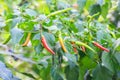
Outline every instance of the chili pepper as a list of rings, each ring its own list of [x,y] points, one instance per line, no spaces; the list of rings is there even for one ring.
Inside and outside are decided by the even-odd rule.
[[[28,33],[26,40],[22,45],[23,46],[27,46],[28,42],[30,41],[31,33]]]
[[[74,46],[73,48],[74,51],[77,55],[78,52],[76,48]]]
[[[96,53],[96,51],[86,44],[82,42],[78,41],[75,41],[76,44],[82,46],[84,46],[89,49],[95,53]]]
[[[71,42],[71,43],[73,47],[73,50],[77,55],[78,51],[75,46],[75,42]]]
[[[67,53],[67,49],[66,49],[62,38],[61,37],[61,32],[59,30],[59,41],[61,46],[65,53],[66,51]]]
[[[107,51],[105,52],[109,52],[109,50],[98,43],[94,41],[93,42],[94,45],[102,50]]]
[[[85,52],[86,50],[84,46],[81,46],[82,51]]]
[[[41,40],[41,41],[45,49],[52,54],[55,54],[55,52],[49,47],[45,38],[43,34]]]

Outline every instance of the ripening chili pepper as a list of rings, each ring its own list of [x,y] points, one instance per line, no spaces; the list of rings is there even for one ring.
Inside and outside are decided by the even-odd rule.
[[[103,50],[107,52],[109,52],[109,50],[98,43],[93,41],[93,44],[102,50]]]
[[[86,50],[84,46],[81,46],[82,51],[85,52]]]
[[[61,46],[65,53],[66,51],[67,53],[67,50],[64,44],[63,40],[61,36],[61,32],[59,32],[59,41]]]
[[[26,40],[22,45],[23,46],[27,46],[28,42],[30,41],[31,33],[28,33]]]
[[[55,54],[55,52],[49,47],[45,38],[43,34],[41,40],[41,41],[45,49],[52,54]]]
[[[78,51],[75,46],[75,42],[71,42],[71,43],[73,47],[73,50],[77,55]]]
[[[74,51],[77,55],[78,51],[74,46],[73,48]]]

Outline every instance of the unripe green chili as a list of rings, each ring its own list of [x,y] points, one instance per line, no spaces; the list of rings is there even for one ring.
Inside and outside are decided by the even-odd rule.
[[[95,53],[96,53],[96,51],[86,44],[82,42],[78,41],[75,41],[76,44],[82,46],[83,46],[89,49]]]

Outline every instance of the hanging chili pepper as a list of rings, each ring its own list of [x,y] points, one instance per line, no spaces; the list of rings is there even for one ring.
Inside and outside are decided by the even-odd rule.
[[[45,38],[43,34],[41,40],[41,41],[45,49],[51,53],[51,54],[55,54],[55,52],[49,47]]]
[[[77,55],[78,51],[75,46],[75,42],[71,42],[71,43],[73,47],[73,50]]]
[[[75,41],[75,44],[82,46],[84,46],[89,49],[95,53],[96,53],[96,51],[86,44],[82,42],[78,41]]]
[[[102,50],[105,50],[103,51],[109,52],[109,50],[98,43],[94,41],[93,40],[93,44]]]
[[[26,40],[22,45],[23,46],[27,46],[28,42],[30,41],[31,33],[28,33]]]
[[[85,52],[86,50],[84,46],[81,46],[82,51]]]
[[[73,48],[74,51],[77,55],[78,51],[74,46]]]
[[[65,53],[66,51],[67,53],[67,48],[66,50],[63,40],[61,36],[61,32],[59,30],[59,41],[61,46]]]

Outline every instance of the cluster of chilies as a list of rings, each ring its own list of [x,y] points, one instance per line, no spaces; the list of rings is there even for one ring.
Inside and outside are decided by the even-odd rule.
[[[41,42],[44,48],[49,52],[54,55],[55,53],[48,45],[46,40],[43,34],[41,37]],[[59,32],[59,42],[64,52],[67,53],[68,52],[64,44],[64,42],[61,36],[61,32]],[[100,49],[104,51],[109,52],[109,50],[98,43],[94,41],[92,42],[93,44],[94,45]],[[23,46],[27,46],[28,42],[30,41],[31,33],[28,33],[26,40],[22,45]],[[84,53],[86,50],[86,48],[85,47],[89,48],[90,50],[90,48],[91,47],[82,45],[83,44],[85,43],[80,43],[82,46],[81,45],[81,49]],[[71,43],[73,47],[73,51],[76,53],[78,53],[77,48],[75,46],[75,42],[71,42]],[[78,43],[77,41],[76,43]]]

